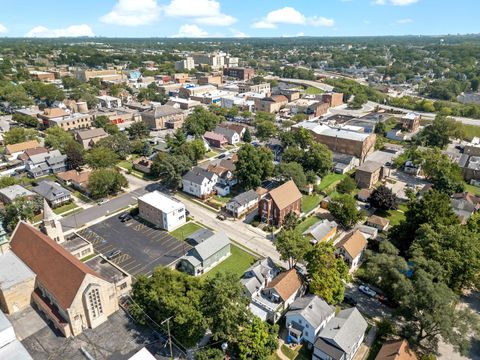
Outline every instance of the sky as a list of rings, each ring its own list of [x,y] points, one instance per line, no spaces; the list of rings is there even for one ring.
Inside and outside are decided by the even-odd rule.
[[[478,16],[480,9],[480,0],[268,0],[40,0],[0,0],[0,37],[47,37],[76,36],[135,37],[259,37],[328,36],[432,35],[479,33]]]

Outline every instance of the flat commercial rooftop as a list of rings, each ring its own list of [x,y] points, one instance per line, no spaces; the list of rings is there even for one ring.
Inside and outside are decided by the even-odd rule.
[[[36,276],[26,264],[21,260],[10,250],[0,255],[0,289],[5,290],[9,288],[25,281]]]
[[[122,223],[117,215],[90,227],[80,231],[79,234],[92,243],[96,252],[105,255],[111,251],[117,250],[121,250],[121,254],[111,260],[109,260],[134,277],[143,274],[149,277],[156,266],[171,266],[181,257],[186,254],[191,247],[186,242],[178,240],[165,231],[156,229],[136,218],[130,220]]]
[[[169,196],[165,195],[158,191],[153,191],[141,196],[138,200],[142,201],[160,210],[165,213],[170,213],[170,212],[184,208],[184,205],[178,200]]]

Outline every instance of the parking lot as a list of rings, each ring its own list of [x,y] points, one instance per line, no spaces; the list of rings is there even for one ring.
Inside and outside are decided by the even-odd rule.
[[[121,222],[117,215],[99,223],[78,232],[84,237],[93,244],[95,251],[104,255],[116,250],[121,250],[120,254],[111,259],[111,261],[133,276],[141,274],[148,276],[152,273],[154,268],[161,265],[168,266],[176,261],[190,249],[190,246],[185,242],[180,241],[168,234],[166,231],[155,229],[135,218],[125,222]]]

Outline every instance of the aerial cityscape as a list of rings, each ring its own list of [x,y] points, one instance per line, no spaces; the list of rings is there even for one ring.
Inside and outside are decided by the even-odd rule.
[[[237,360],[480,360],[480,30],[478,26],[479,2],[467,0],[367,0],[291,1],[165,0],[41,1],[2,1],[0,29],[0,360]]]

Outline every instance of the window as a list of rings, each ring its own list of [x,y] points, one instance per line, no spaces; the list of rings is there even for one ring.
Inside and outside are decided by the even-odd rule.
[[[120,290],[127,288],[127,283],[125,282],[123,283],[119,286]]]
[[[88,294],[88,298],[90,310],[91,314],[94,319],[98,317],[103,314],[103,310],[98,289],[92,289]]]

